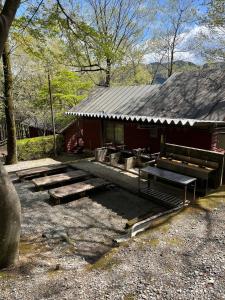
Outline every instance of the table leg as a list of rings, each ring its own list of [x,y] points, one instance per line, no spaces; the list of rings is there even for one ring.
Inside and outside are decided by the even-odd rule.
[[[138,180],[138,189],[139,193],[141,189],[140,186],[140,180],[141,172],[139,167]]]
[[[185,185],[184,194],[184,205],[186,203],[187,195],[187,185]]]
[[[208,187],[208,179],[207,177],[205,190],[205,195],[207,195]]]

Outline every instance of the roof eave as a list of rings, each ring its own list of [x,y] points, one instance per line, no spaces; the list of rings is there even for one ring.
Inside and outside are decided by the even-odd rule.
[[[195,125],[205,125],[216,124],[225,125],[225,122],[223,121],[209,120],[189,119],[182,118],[178,119],[174,118],[159,117],[155,117],[134,115],[126,115],[99,113],[78,112],[74,111],[70,111],[65,113],[68,115],[72,115],[80,117],[102,118],[104,118],[118,120],[135,121],[140,122],[138,121],[144,122],[158,124],[156,123],[163,124],[174,125],[191,126],[191,127]]]

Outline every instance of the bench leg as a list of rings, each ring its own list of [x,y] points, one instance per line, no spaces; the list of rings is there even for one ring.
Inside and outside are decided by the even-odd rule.
[[[149,189],[150,187],[150,175],[148,174],[147,181],[147,185]]]
[[[196,197],[196,181],[195,179],[194,186],[193,197],[193,201],[195,201]]]
[[[141,183],[140,182],[141,178],[140,180],[141,172],[139,167],[138,178],[138,189],[139,193],[141,189]]]
[[[184,192],[184,203],[182,204],[185,204],[187,199],[187,185],[185,185]]]
[[[208,179],[207,177],[205,190],[205,195],[207,195],[208,189]]]

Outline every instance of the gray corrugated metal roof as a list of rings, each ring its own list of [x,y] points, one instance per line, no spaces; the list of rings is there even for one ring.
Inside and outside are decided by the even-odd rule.
[[[122,87],[100,88],[96,90],[84,101],[72,109],[67,113],[81,116],[143,121],[155,123],[181,124],[183,125],[188,124],[192,126],[196,123],[209,123],[213,122],[222,123],[225,121],[225,75],[224,70],[203,70],[201,71],[177,73],[172,76],[162,85],[134,86]]]
[[[98,88],[92,92],[88,98],[73,108],[72,108],[70,112],[78,112],[99,113],[103,112],[109,114],[123,114],[132,115],[136,113],[137,109],[141,108],[145,104],[147,99],[159,89],[159,85],[148,85],[144,86],[133,86],[121,87],[103,88],[105,87]]]
[[[150,98],[141,108],[136,111],[137,115],[143,115],[172,118],[181,118],[201,120],[225,121],[225,74],[224,70],[213,69],[215,70],[205,70],[190,72],[176,73],[165,82],[160,88],[157,94]]]

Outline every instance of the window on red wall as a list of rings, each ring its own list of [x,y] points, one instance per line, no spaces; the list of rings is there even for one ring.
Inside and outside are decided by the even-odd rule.
[[[111,143],[118,144],[123,144],[124,142],[124,125],[121,123],[114,122],[110,121],[105,121],[104,124],[104,129],[105,127],[104,133],[105,131],[105,136],[104,138],[106,143],[113,142]]]
[[[105,142],[113,142],[114,140],[114,126],[112,122],[105,122],[105,127],[104,125],[105,131]]]
[[[115,137],[115,143],[118,144],[123,144],[124,142],[124,128],[123,124],[116,123],[114,127]]]
[[[220,133],[218,136],[218,143],[217,144],[218,148],[225,149],[225,133]]]

